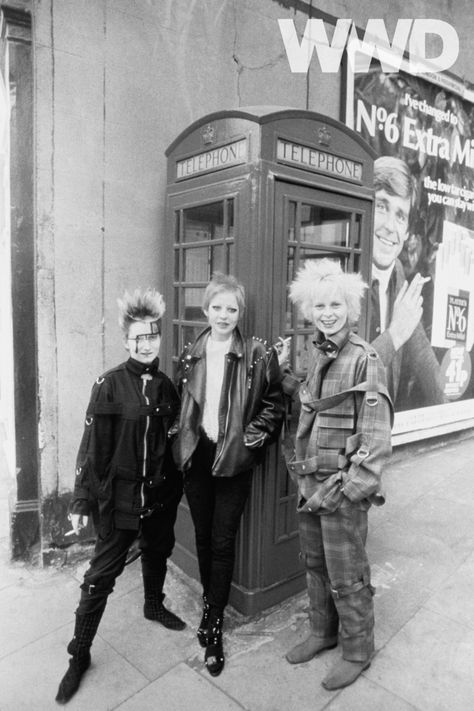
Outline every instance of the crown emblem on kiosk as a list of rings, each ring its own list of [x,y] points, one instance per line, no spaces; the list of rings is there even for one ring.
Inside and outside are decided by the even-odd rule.
[[[329,146],[331,142],[331,134],[330,132],[325,125],[322,125],[318,130],[318,143],[322,145]]]
[[[204,144],[207,145],[214,143],[216,139],[216,130],[214,126],[208,123],[202,130],[201,134]]]

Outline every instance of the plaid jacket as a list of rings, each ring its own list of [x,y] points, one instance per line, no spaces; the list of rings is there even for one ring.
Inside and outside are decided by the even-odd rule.
[[[391,454],[391,428],[393,421],[393,408],[387,389],[383,364],[374,349],[358,336],[347,329],[343,329],[323,343],[323,335],[317,332],[314,358],[305,382],[299,388],[301,411],[293,447],[288,447],[288,439],[285,454],[290,475],[297,484],[301,496],[298,510],[321,513],[328,513],[336,510],[345,496],[353,502],[365,501],[379,505],[385,502],[380,486],[382,471]]]

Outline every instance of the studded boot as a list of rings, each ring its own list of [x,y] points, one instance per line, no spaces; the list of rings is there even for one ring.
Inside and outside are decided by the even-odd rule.
[[[197,632],[197,638],[200,645],[203,648],[207,646],[209,622],[210,607],[208,603],[205,595],[203,595],[203,607],[201,620]]]
[[[207,644],[205,654],[205,664],[207,669],[212,676],[217,676],[222,672],[225,662],[222,638],[223,616],[223,611],[211,607],[209,615],[209,622]]]

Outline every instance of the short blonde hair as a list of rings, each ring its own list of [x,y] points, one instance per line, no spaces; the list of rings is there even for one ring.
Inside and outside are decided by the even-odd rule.
[[[359,273],[344,273],[338,261],[322,258],[323,259],[308,260],[298,271],[295,279],[290,285],[290,300],[297,305],[306,319],[312,321],[312,308],[316,299],[329,286],[339,289],[346,303],[348,311],[348,321],[351,326],[358,321],[360,314],[362,297],[367,286]]]
[[[160,321],[165,311],[165,303],[162,295],[155,289],[149,287],[143,291],[138,287],[131,295],[127,290],[124,294],[122,298],[117,299],[119,310],[119,325],[124,334],[127,335],[131,324],[136,321]]]
[[[206,288],[204,294],[202,307],[203,311],[207,310],[212,299],[218,294],[224,292],[230,292],[235,295],[239,310],[239,317],[241,317],[245,308],[245,290],[243,286],[233,275],[229,275],[219,272],[214,272],[210,281]]]

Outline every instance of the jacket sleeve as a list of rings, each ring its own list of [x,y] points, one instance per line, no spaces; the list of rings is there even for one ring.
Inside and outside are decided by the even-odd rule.
[[[374,339],[371,344],[380,357],[384,366],[388,367],[394,358],[396,351],[390,334],[388,329]]]
[[[297,398],[302,381],[294,375],[290,368],[288,367],[280,369],[281,375],[281,379],[282,389],[285,396],[290,399],[295,399]]]
[[[384,497],[380,490],[380,483],[383,470],[391,455],[391,430],[393,419],[393,407],[385,383],[385,373],[380,358],[376,356],[372,363],[368,366],[368,356],[364,360],[360,375],[359,382],[368,379],[367,372],[367,367],[375,367],[376,371],[376,390],[355,394],[356,400],[356,418],[355,433],[349,438],[346,448],[346,456],[349,461],[349,469],[342,472],[342,488],[345,495],[354,503],[372,497],[373,503],[384,504]]]
[[[97,500],[99,484],[106,478],[108,467],[113,455],[114,439],[113,416],[105,414],[96,415],[95,410],[99,404],[112,401],[112,397],[109,378],[98,378],[92,389],[91,395],[86,414],[83,433],[76,461],[76,473],[73,497],[70,508],[72,513],[84,515],[89,515],[91,511],[91,503]]]
[[[244,435],[244,441],[247,447],[257,447],[261,446],[278,435],[282,424],[285,411],[280,369],[276,352],[272,347],[266,359],[264,385],[260,400],[260,409],[245,428]]]
[[[423,393],[424,399],[423,406],[442,404],[446,401],[442,381],[441,372],[438,362],[422,325],[418,324],[413,334],[403,347],[402,373],[411,372]]]

